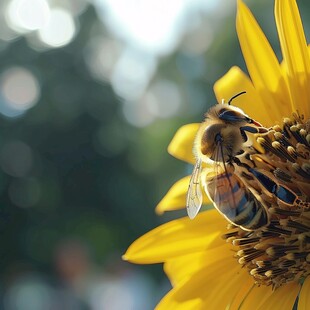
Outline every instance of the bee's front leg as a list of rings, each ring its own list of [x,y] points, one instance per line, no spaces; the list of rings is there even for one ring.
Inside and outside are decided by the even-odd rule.
[[[267,131],[269,130],[263,127],[257,127],[247,126],[243,126],[241,127],[240,128],[240,132],[242,137],[244,141],[245,142],[246,142],[248,138],[247,137],[246,132],[253,133],[261,133],[261,134],[269,132]]]

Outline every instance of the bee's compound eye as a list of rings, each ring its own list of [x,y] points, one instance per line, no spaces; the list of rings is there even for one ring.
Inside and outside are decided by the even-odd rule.
[[[219,115],[219,119],[220,119],[226,122],[236,123],[241,122],[248,122],[248,118],[249,119],[247,116],[236,111],[224,109],[221,109]]]
[[[220,115],[221,115],[227,111],[227,109],[225,108],[223,108],[219,110],[218,113]]]

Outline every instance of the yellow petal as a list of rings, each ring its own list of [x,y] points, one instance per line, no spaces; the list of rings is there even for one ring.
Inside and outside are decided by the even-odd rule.
[[[191,276],[189,280],[172,289],[169,294],[165,296],[163,300],[161,301],[159,309],[178,309],[178,305],[189,300],[194,300],[199,298],[203,301],[203,305],[199,309],[226,309],[236,294],[242,284],[249,277],[245,269],[241,269],[235,260],[228,261],[224,258],[218,257],[218,260],[214,264],[208,265]]]
[[[185,208],[186,204],[186,198],[189,184],[191,176],[188,176],[183,178],[178,181],[172,186],[164,197],[157,206],[156,209],[156,213],[158,214],[162,214],[166,211],[169,211],[181,209]],[[211,203],[207,196],[208,195],[203,195],[203,204],[209,204]]]
[[[235,66],[230,69],[227,73],[214,84],[214,91],[219,103],[223,98],[226,102],[233,96],[243,91],[246,91],[246,93],[238,97],[234,100],[232,104],[239,107],[247,114],[251,117],[260,122],[267,127],[271,126],[275,124],[273,116],[269,109],[265,109],[265,106],[263,102],[260,98],[252,83],[248,77],[239,68]]]
[[[227,309],[228,310],[241,310],[242,308],[241,306],[246,297],[247,296],[248,296],[251,291],[255,286],[253,278],[250,276],[248,276],[248,278],[242,285],[239,289],[236,295],[232,300],[231,303]],[[252,303],[252,307],[251,310],[253,308],[253,304]]]
[[[193,221],[186,217],[169,222],[158,227],[147,233],[135,241],[128,249],[123,258],[132,262],[144,264],[163,262],[176,257],[189,253],[197,252],[223,244],[221,236],[226,230],[227,221],[215,209],[210,211],[201,212]]]
[[[195,159],[193,154],[193,150],[194,140],[197,132],[199,128],[200,124],[196,123],[192,123],[194,124],[189,124],[185,125],[178,129],[178,130],[170,143],[168,147],[168,152],[173,156],[177,158],[193,164],[195,163]]]
[[[189,276],[194,273],[201,269],[207,257],[206,255],[207,251],[200,251],[202,252],[197,252],[181,256],[174,259],[169,259],[164,265],[164,270],[170,281],[173,287],[174,286],[188,279]],[[220,247],[216,247],[217,250]],[[229,247],[226,248],[229,249]]]
[[[310,107],[308,99],[310,96],[310,60],[302,24],[296,1],[292,0],[275,0],[275,17],[284,61],[287,67],[289,87],[290,91],[292,108],[295,110],[297,109],[308,117],[310,116]]]
[[[268,298],[258,309],[259,310],[292,310],[300,289],[300,285],[299,284],[295,282],[291,282],[291,283],[286,284],[275,290],[273,292]]]
[[[170,295],[174,296],[173,295],[174,291],[170,291],[161,301],[155,308],[155,310],[174,310],[172,309],[181,310],[196,310],[203,309],[202,307],[203,301],[199,298],[194,299],[186,301],[184,301],[181,303],[179,303],[172,298],[170,298]]]
[[[257,310],[267,299],[268,301],[269,296],[272,295],[273,291],[271,286],[264,286],[264,285],[259,287],[254,285],[248,293],[240,303],[240,308],[236,308],[239,310],[253,310],[253,305],[255,305]]]
[[[289,94],[283,77],[282,77],[280,65],[267,39],[248,8],[241,0],[238,0],[238,9],[236,23],[237,31],[242,52],[253,84],[262,99],[263,103],[260,108],[265,110],[266,113],[270,113],[275,121],[282,121],[283,117],[291,114],[291,106],[288,98]]]
[[[235,268],[231,266],[231,270],[222,275],[223,277],[218,278],[217,282],[214,286],[208,285],[208,289],[212,290],[212,294],[209,293],[205,298],[205,304],[209,307],[204,309],[229,309],[229,307],[233,301],[243,283],[247,281],[249,277],[248,273],[245,269],[241,269],[238,265]]]
[[[174,286],[180,283],[189,279],[191,275],[205,267],[212,264],[216,263],[219,259],[227,259],[226,263],[236,264],[236,260],[233,258],[232,251],[232,247],[228,244],[224,243],[224,244],[215,248],[181,256],[177,258],[169,260],[164,264],[164,269],[172,284]]]
[[[302,288],[299,297],[298,306],[298,310],[306,310],[310,309],[310,277],[307,277],[302,286]]]

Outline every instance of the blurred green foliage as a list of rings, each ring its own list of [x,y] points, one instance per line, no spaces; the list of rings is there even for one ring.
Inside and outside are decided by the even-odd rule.
[[[32,168],[21,178],[10,176],[1,171],[1,225],[2,239],[0,268],[3,274],[12,264],[21,262],[49,269],[55,247],[60,241],[69,238],[77,238],[86,242],[94,252],[96,259],[102,262],[109,252],[115,251],[121,254],[133,239],[143,232],[156,225],[156,219],[152,208],[158,198],[151,190],[154,186],[154,178],[149,167],[156,156],[162,151],[162,147],[144,144],[151,137],[124,122],[120,113],[120,99],[116,97],[108,84],[103,85],[93,80],[85,64],[82,53],[88,37],[90,27],[96,18],[94,10],[90,9],[81,17],[81,29],[76,39],[69,45],[63,48],[38,53],[28,46],[25,39],[21,38],[12,43],[1,53],[0,66],[1,71],[12,65],[21,65],[32,70],[40,80],[42,93],[40,101],[36,106],[20,118],[12,119],[1,117],[0,141],[2,145],[14,141],[20,141],[29,146],[33,155]],[[16,204],[11,201],[8,192],[14,182],[20,182],[19,198],[21,202]],[[121,144],[121,152],[115,155],[102,147],[100,138],[110,143]],[[36,202],[27,204],[35,190],[28,182],[34,179],[40,193]],[[13,160],[21,161],[24,154],[20,154]],[[134,168],[134,164],[141,167],[140,171]],[[144,155],[153,157],[149,162]],[[164,139],[156,134],[154,139]],[[161,144],[167,144],[167,138]],[[158,146],[158,140],[153,142]],[[105,130],[111,127],[116,129]],[[152,154],[148,153],[152,148]]]

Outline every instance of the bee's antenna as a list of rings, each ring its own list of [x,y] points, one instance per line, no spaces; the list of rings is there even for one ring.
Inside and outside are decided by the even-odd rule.
[[[230,105],[232,101],[233,100],[237,97],[241,95],[246,93],[246,91],[243,91],[239,93],[230,98],[228,102],[228,105]]]

